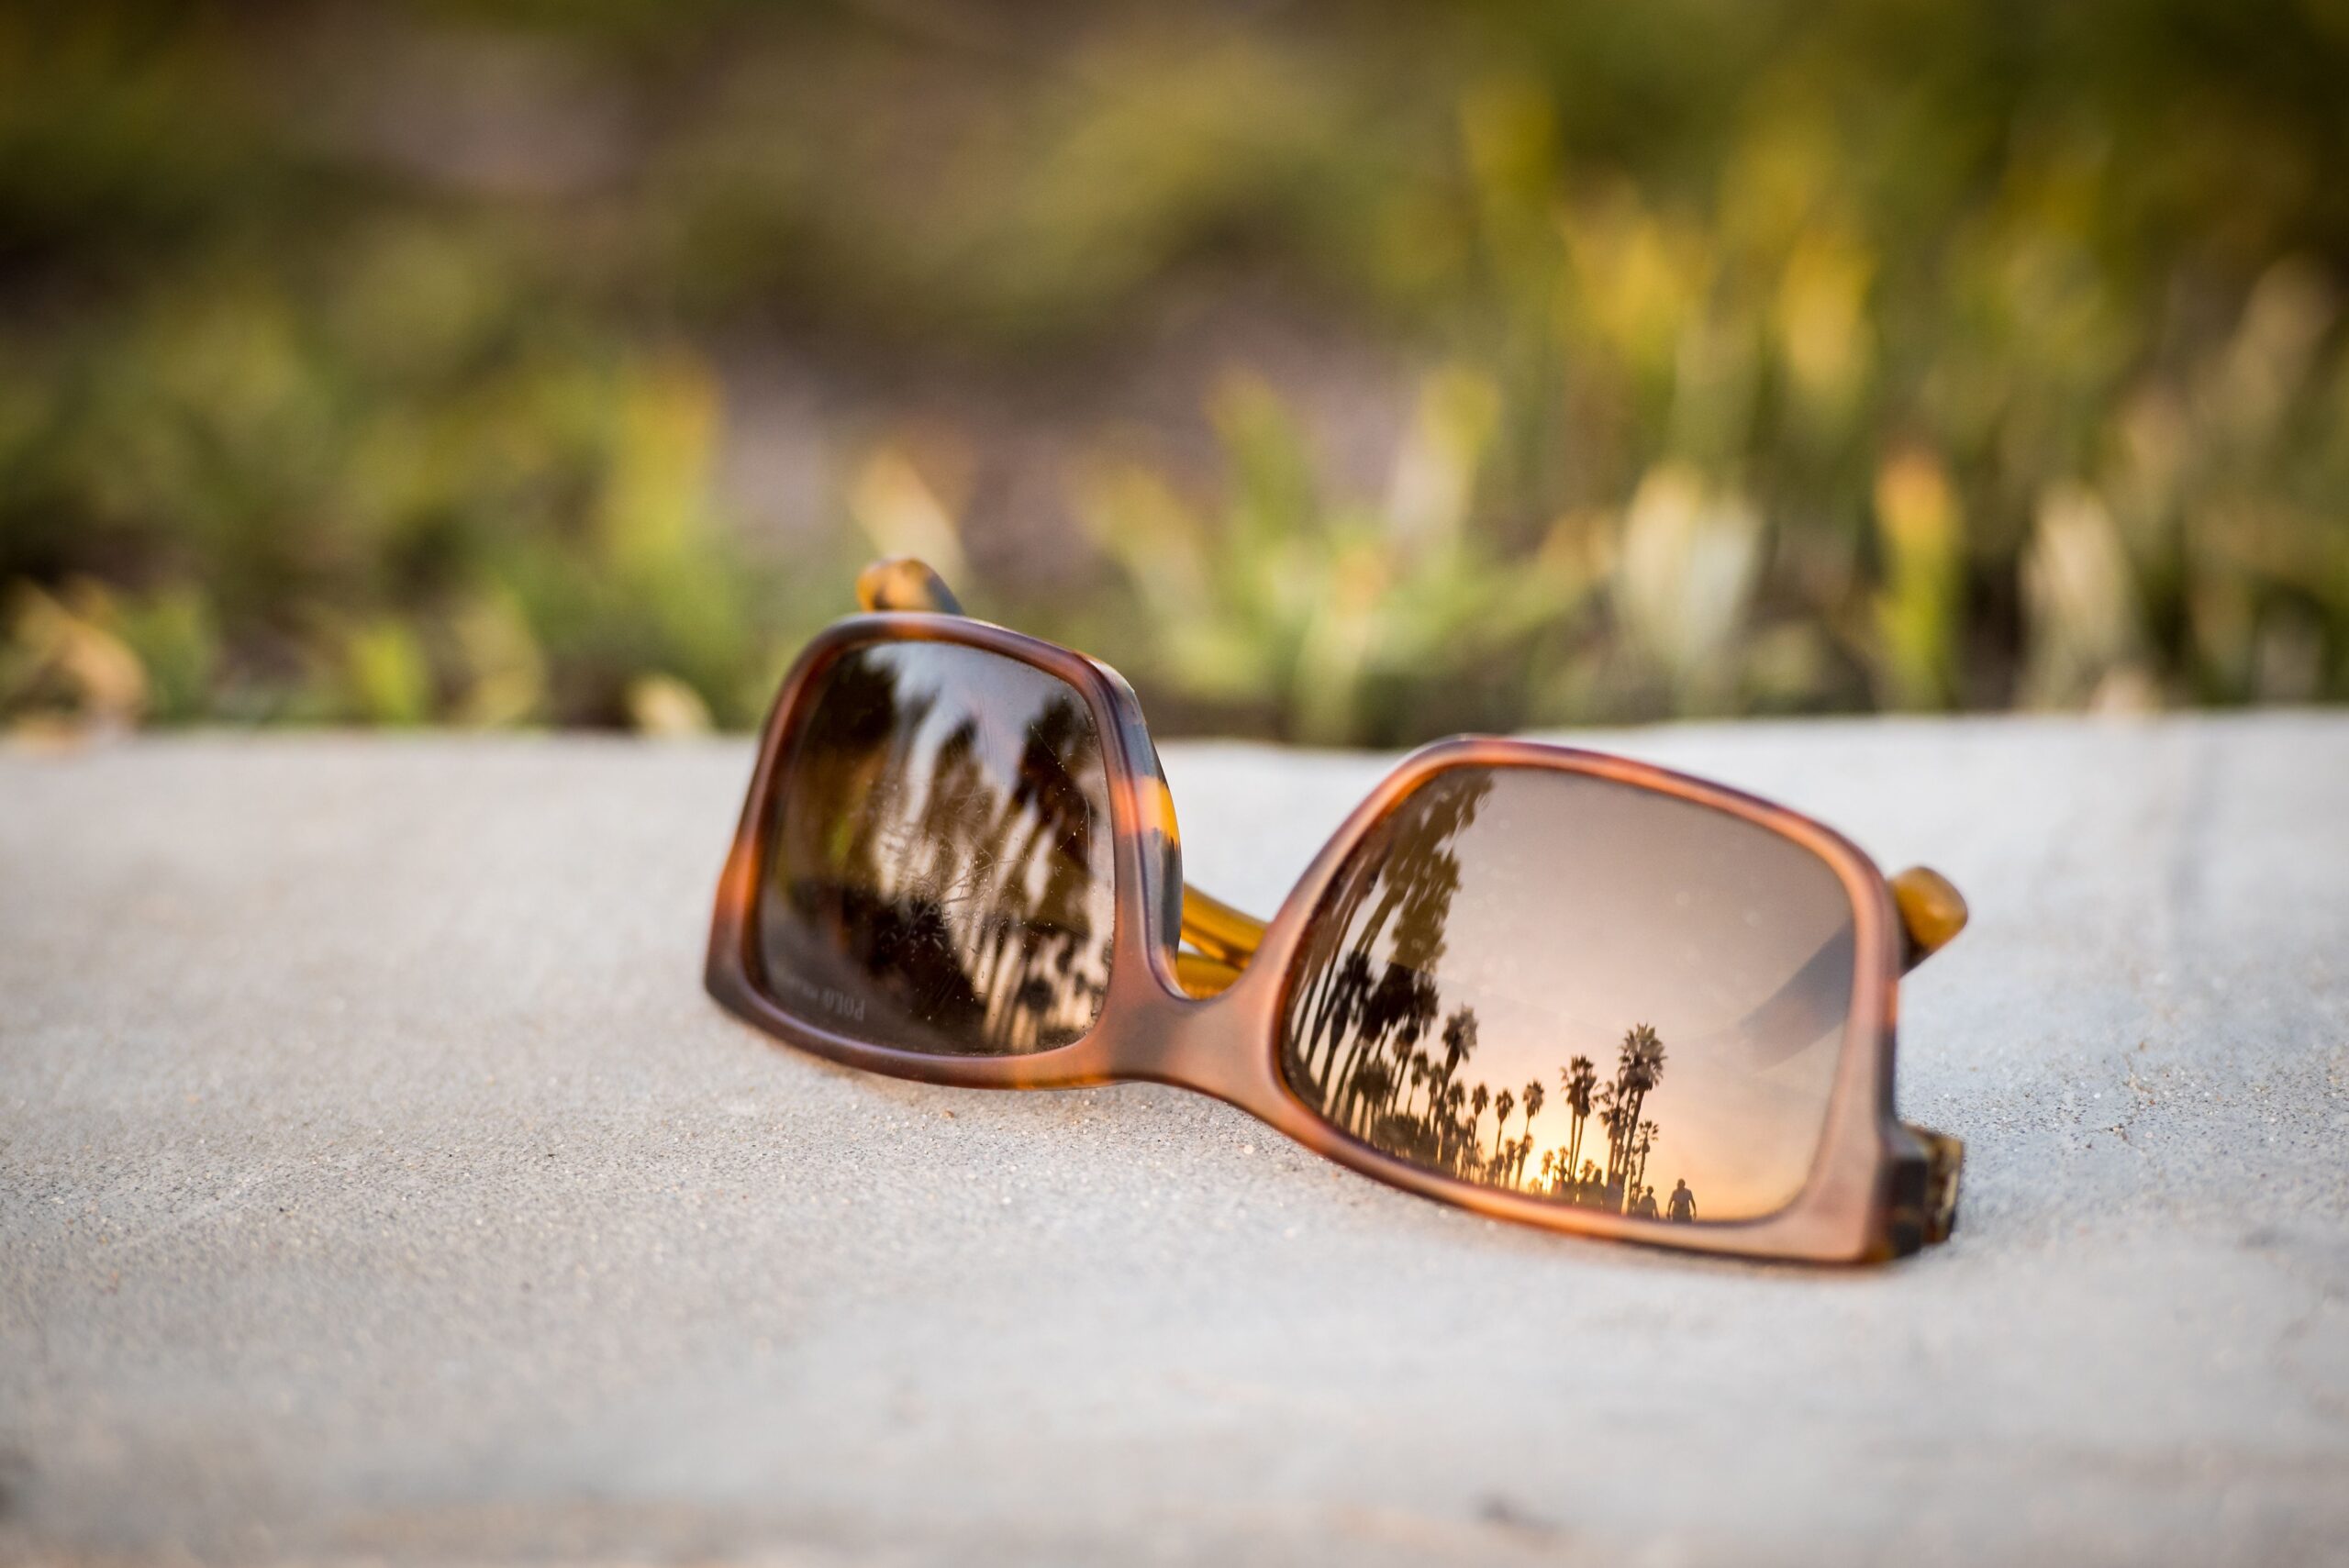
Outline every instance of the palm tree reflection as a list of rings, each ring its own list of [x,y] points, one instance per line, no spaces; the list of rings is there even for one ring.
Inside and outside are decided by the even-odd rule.
[[[1106,992],[1113,917],[1108,854],[1109,828],[1098,735],[1083,700],[1063,683],[968,649],[901,645],[859,649],[841,657],[791,745],[761,908],[761,939],[771,991],[786,1005],[817,1015],[813,1021],[886,1044],[934,1052],[1007,1054],[1065,1045],[1089,1029]],[[974,658],[1003,666],[978,679],[948,678],[952,662]]]
[[[1284,1036],[1284,1071],[1292,1087],[1322,1115],[1351,1134],[1395,1157],[1471,1182],[1643,1218],[1664,1217],[1646,1173],[1665,1135],[1642,1109],[1663,1077],[1667,1051],[1648,1023],[1632,1022],[1620,1040],[1612,1077],[1602,1082],[1590,1057],[1576,1054],[1558,1069],[1557,1091],[1569,1118],[1564,1138],[1528,1171],[1549,1088],[1541,1079],[1499,1087],[1464,1076],[1478,1047],[1478,1019],[1472,1004],[1447,1006],[1433,974],[1444,953],[1451,906],[1462,882],[1456,844],[1493,787],[1489,773],[1463,769],[1440,776],[1408,797],[1362,844],[1316,923],[1291,996]],[[1698,1218],[1694,1195],[1681,1180],[1671,1194],[1669,1218],[1687,1223]],[[1594,1118],[1599,1143],[1586,1145]]]

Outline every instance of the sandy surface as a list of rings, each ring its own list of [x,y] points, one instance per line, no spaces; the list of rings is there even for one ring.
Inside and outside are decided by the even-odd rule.
[[[0,1556],[711,1558],[798,1562],[2338,1562],[2349,1559],[2349,720],[2291,716],[2143,725],[2017,721],[1664,729],[1613,739],[1622,748],[1773,795],[1842,827],[1889,867],[1929,861],[1972,895],[1976,927],[1904,987],[1903,1112],[1969,1140],[1964,1231],[1953,1245],[1873,1273],[1708,1262],[1538,1235],[1400,1195],[1313,1159],[1228,1107],[1156,1086],[1017,1095],[928,1088],[852,1073],[777,1050],[707,1003],[696,984],[707,900],[749,764],[741,743],[658,749],[590,740],[216,739],[137,742],[59,760],[0,753]],[[1178,745],[1167,751],[1195,880],[1267,911],[1381,760]]]

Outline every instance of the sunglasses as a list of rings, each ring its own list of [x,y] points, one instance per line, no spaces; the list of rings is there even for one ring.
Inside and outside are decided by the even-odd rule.
[[[1565,1232],[1745,1256],[1832,1262],[1881,1261],[1946,1239],[1954,1220],[1962,1144],[1897,1118],[1892,1096],[1897,980],[1964,927],[1966,907],[1945,879],[1919,867],[1887,881],[1862,851],[1821,824],[1736,791],[1635,762],[1550,744],[1478,737],[1438,741],[1405,758],[1323,846],[1276,916],[1264,922],[1184,884],[1174,806],[1134,694],[1107,665],[1060,646],[969,617],[929,567],[901,559],[874,563],[858,580],[863,609],[817,635],[782,684],[717,897],[705,982],[720,1004],[780,1040],[836,1062],[906,1078],[969,1087],[1049,1088],[1147,1079],[1225,1099],[1328,1158],[1397,1187],[1482,1214]]]

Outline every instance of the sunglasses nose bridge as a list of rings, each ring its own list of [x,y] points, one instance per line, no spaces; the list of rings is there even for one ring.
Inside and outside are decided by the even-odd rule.
[[[1175,995],[1158,988],[1120,1019],[1112,1052],[1115,1076],[1179,1084],[1254,1110],[1272,1089],[1271,1052],[1261,995],[1266,976],[1245,974],[1228,990],[1207,997]]]

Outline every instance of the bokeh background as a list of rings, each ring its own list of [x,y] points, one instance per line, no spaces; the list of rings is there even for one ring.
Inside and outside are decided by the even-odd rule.
[[[1638,5],[639,0],[196,6],[83,1],[0,9],[0,721],[19,731],[191,721],[693,728],[752,724],[801,638],[849,605],[853,569],[879,550],[930,557],[980,613],[1085,646],[1134,679],[1161,728],[1391,745],[1449,731],[1707,714],[2215,705],[2349,698],[2349,0],[1642,0]]]

